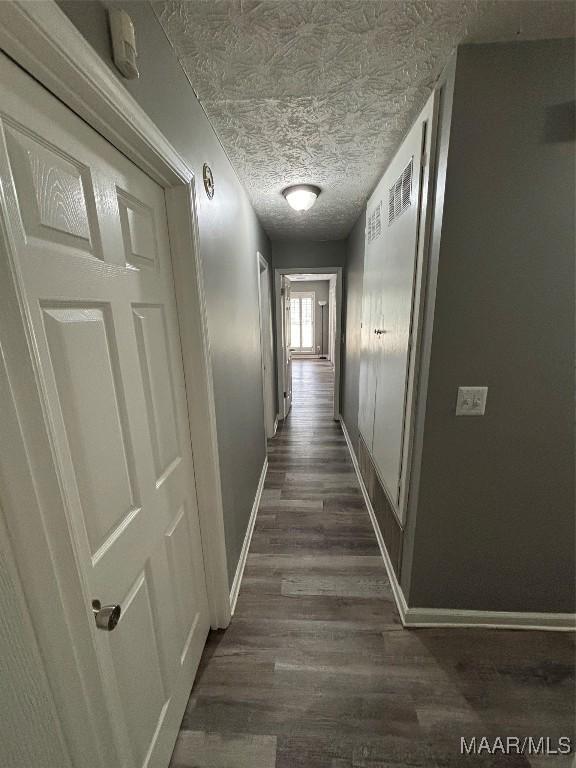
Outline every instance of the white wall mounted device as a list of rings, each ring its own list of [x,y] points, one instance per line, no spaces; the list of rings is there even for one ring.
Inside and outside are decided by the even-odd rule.
[[[120,9],[111,8],[109,12],[110,27],[113,47],[113,56],[115,65],[124,76],[128,79],[135,79],[139,77],[139,73],[136,61],[137,55],[134,26],[131,18],[126,12]]]
[[[488,387],[482,386],[478,387],[468,386],[463,387],[459,387],[457,399],[456,412],[456,416],[483,416],[485,412]]]

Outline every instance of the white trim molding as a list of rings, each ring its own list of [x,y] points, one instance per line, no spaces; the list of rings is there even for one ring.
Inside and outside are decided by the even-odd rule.
[[[555,631],[576,632],[576,614],[562,613],[540,613],[466,610],[459,609],[407,608],[404,617],[404,625],[410,628],[439,627],[470,627],[500,629],[518,629],[540,631]]]
[[[343,267],[304,267],[274,267],[274,298],[276,314],[275,332],[276,346],[276,354],[278,401],[281,412],[280,417],[283,421],[283,407],[284,371],[281,332],[281,324],[279,320],[281,316],[281,298],[280,293],[282,276],[298,274],[314,275],[314,274],[335,276],[336,280],[336,317],[335,344],[333,365],[334,369],[334,400],[333,417],[336,422],[340,419],[341,376],[340,375],[342,336],[342,309]],[[306,357],[302,353],[296,357]],[[294,282],[299,285],[299,280]]]
[[[407,604],[402,590],[397,578],[378,523],[375,514],[374,510],[365,485],[346,425],[342,416],[340,414],[340,422],[350,455],[364,499],[373,527],[376,538],[382,555],[396,605],[398,611],[403,625],[406,625],[405,618],[407,608]]]
[[[226,628],[230,619],[228,604],[228,573],[225,544],[225,535],[210,345],[206,312],[202,263],[199,245],[194,178],[189,183],[176,185],[166,190],[166,197],[176,298],[185,380],[190,431],[195,471],[195,478],[211,624],[213,629]]]
[[[340,415],[340,422],[350,455],[384,562],[394,598],[403,626],[407,628],[456,627],[503,629],[518,629],[540,631],[561,631],[576,632],[576,614],[564,613],[544,613],[485,611],[454,609],[409,607],[393,567],[367,491],[344,419]]]
[[[71,109],[164,187],[180,182],[187,183],[195,176],[185,161],[116,77],[54,1],[13,0],[0,3],[0,48],[4,51]]]
[[[234,579],[230,591],[230,610],[232,616],[234,613],[244,571],[254,528],[259,507],[268,467],[268,458],[266,457],[264,461],[250,516]]]

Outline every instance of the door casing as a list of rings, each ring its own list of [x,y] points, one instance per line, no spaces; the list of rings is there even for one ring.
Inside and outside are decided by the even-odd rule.
[[[53,0],[40,3],[10,2],[0,3],[0,46],[10,57],[164,188],[166,199],[192,447],[194,458],[203,555],[212,628],[226,627],[230,620],[230,611],[212,375],[201,262],[198,241],[194,173],[112,73]],[[30,619],[35,641],[34,652],[42,661],[53,705],[73,764],[106,766],[106,755],[98,728],[97,705],[91,694],[99,674],[84,616],[85,610],[72,537],[64,524],[60,526],[57,552],[51,550],[44,528],[43,506],[60,502],[61,488],[51,459],[53,447],[45,436],[31,444],[24,426],[41,417],[36,375],[28,349],[32,343],[14,271],[8,229],[0,215],[0,351],[0,389],[3,406],[0,410],[0,483],[2,524],[7,528],[9,552],[17,566],[20,609]],[[49,494],[40,497],[33,477],[41,470]],[[62,631],[61,615],[68,616],[71,630]],[[62,675],[62,656],[67,657],[66,676]]]
[[[261,253],[257,251],[257,269],[259,300],[259,317],[261,352],[264,414],[264,421],[266,438],[271,438],[274,434],[276,418],[274,374],[273,338],[272,321],[272,304],[270,274],[268,263]]]
[[[340,420],[340,375],[341,353],[342,305],[342,267],[313,267],[303,266],[296,268],[276,268],[274,281],[276,320],[276,345],[278,380],[278,387],[279,417],[283,419],[282,408],[284,385],[284,367],[282,363],[282,349],[281,326],[279,319],[281,315],[281,297],[280,293],[282,277],[286,275],[297,274],[334,274],[336,278],[336,297],[334,358],[333,362],[334,366],[334,420]]]
[[[382,342],[375,334],[383,316],[382,295],[379,284],[380,276],[380,260],[384,256],[366,243],[362,309],[362,335],[359,386],[360,393],[358,419],[359,429],[372,457],[381,487],[401,527],[405,526],[410,498],[416,411],[419,387],[424,308],[427,296],[428,246],[431,224],[433,186],[434,182],[438,107],[438,93],[434,91],[404,139],[418,131],[421,155],[417,162],[420,168],[418,186],[419,191],[418,212],[415,229],[414,266],[410,318],[402,429],[400,474],[397,488],[390,489],[384,481],[374,457],[375,427],[375,414]],[[385,200],[387,169],[368,202],[367,213],[381,199]],[[402,152],[404,142],[397,152]]]

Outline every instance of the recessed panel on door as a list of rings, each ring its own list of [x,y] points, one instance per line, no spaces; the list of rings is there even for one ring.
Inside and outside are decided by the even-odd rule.
[[[185,654],[196,620],[196,611],[195,584],[192,561],[190,557],[190,533],[186,509],[183,505],[178,511],[174,521],[166,533],[165,538],[171,581],[171,588],[176,598],[176,604],[179,623],[178,647],[182,658]]]
[[[164,308],[160,305],[133,305],[133,315],[138,347],[142,377],[144,386],[154,459],[157,485],[161,484],[179,460],[180,454],[173,384],[171,371],[169,347]]]
[[[126,263],[134,267],[145,267],[152,268],[156,267],[157,251],[156,234],[154,224],[154,212],[146,205],[123,190],[117,189],[118,203]]]
[[[44,325],[71,457],[80,498],[83,519],[93,557],[123,521],[138,506],[131,468],[130,447],[125,429],[126,417],[122,394],[119,388],[108,307],[56,306],[44,305],[43,310]]]
[[[90,219],[95,219],[94,205],[90,188],[90,177],[89,170],[38,138],[34,138],[10,126],[6,126],[5,133],[10,162],[19,200],[26,202],[20,208],[25,230],[27,234],[55,244],[65,245],[93,252],[93,237]]]
[[[164,710],[167,698],[161,667],[152,593],[149,584],[149,576],[147,566],[122,601],[122,614],[116,630],[110,636],[110,647],[125,717],[127,722],[132,751],[136,758],[136,766],[146,765],[146,757]]]

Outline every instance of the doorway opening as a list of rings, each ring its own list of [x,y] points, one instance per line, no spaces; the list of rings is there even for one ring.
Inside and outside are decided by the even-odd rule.
[[[273,437],[277,425],[275,401],[272,314],[271,289],[269,268],[266,260],[259,251],[257,255],[259,304],[259,315],[262,373],[264,419],[266,439]]]
[[[334,419],[339,420],[340,382],[341,281],[341,268],[275,269],[276,319],[276,336],[279,419],[286,419],[294,405],[302,408],[305,401],[307,388],[312,388],[320,372],[326,389],[326,382],[330,381],[330,408]]]

